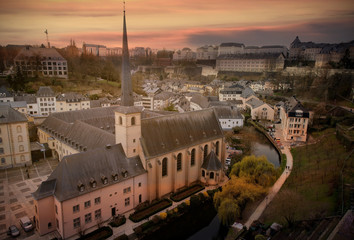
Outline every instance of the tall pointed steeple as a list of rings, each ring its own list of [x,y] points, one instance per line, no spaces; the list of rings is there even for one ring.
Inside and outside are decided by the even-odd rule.
[[[132,106],[134,105],[133,96],[132,85],[130,69],[129,60],[129,53],[127,35],[126,23],[125,10],[125,3],[124,1],[123,22],[123,32],[122,61],[121,82],[121,105],[124,106]]]

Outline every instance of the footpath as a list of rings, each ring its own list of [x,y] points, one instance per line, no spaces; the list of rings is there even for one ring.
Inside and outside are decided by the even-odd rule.
[[[280,189],[290,174],[293,167],[293,159],[292,155],[290,151],[290,146],[288,145],[283,141],[282,141],[284,148],[285,149],[281,149],[282,153],[286,155],[287,161],[286,166],[283,172],[276,182],[275,182],[273,186],[269,191],[267,195],[264,199],[258,206],[251,216],[249,218],[245,224],[245,225],[248,229],[251,225],[253,221],[258,220],[264,211],[267,206],[273,199]]]

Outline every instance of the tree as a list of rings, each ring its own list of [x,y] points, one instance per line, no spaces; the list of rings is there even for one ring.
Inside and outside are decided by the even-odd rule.
[[[228,226],[232,224],[240,215],[241,212],[239,207],[237,203],[238,202],[233,199],[228,199],[225,199],[221,204],[218,210],[218,215],[223,225]]]
[[[177,111],[175,108],[174,104],[172,103],[171,103],[166,107],[163,109],[166,111]]]
[[[252,183],[260,185],[264,187],[268,187],[272,185],[275,181],[277,177],[277,172],[273,164],[267,161],[266,157],[264,156],[257,157],[253,155],[244,157],[240,162],[233,165],[231,172],[231,176],[232,175],[239,177],[243,177]]]

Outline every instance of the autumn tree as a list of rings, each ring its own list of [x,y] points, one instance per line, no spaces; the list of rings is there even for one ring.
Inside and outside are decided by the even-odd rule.
[[[268,187],[272,185],[275,181],[277,177],[277,172],[273,164],[267,161],[266,157],[264,156],[257,157],[253,155],[244,157],[241,161],[237,163],[232,166],[231,174],[238,177],[245,178],[251,183],[258,184],[264,187]]]
[[[222,202],[218,209],[218,215],[223,225],[228,226],[232,224],[240,215],[241,212],[236,200],[229,198],[228,198],[223,201]]]

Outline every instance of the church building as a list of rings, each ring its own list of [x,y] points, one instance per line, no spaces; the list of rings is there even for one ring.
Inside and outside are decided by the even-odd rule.
[[[42,235],[55,231],[64,239],[77,235],[86,230],[94,228],[118,214],[123,214],[135,208],[139,203],[169,196],[169,194],[175,192],[196,182],[202,182],[206,184],[215,185],[223,181],[225,177],[223,170],[225,157],[225,146],[223,133],[217,117],[213,109],[208,109],[180,114],[172,112],[154,112],[133,106],[125,16],[124,10],[123,38],[122,89],[121,106],[115,107],[88,109],[51,114],[39,128],[38,133],[41,143],[47,143],[60,161],[57,167],[46,181],[42,182],[37,191],[33,193],[34,199],[36,226],[37,231]]]

